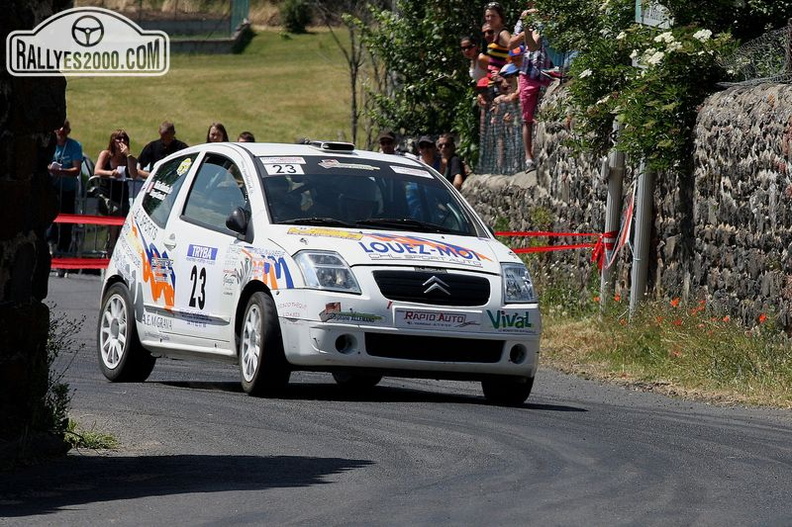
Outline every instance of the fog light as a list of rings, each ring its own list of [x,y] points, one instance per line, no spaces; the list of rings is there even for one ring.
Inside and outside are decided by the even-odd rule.
[[[338,352],[344,354],[349,354],[354,352],[356,348],[356,340],[354,336],[347,334],[341,334],[335,341],[335,347]]]
[[[527,351],[525,347],[521,344],[517,344],[512,347],[510,351],[509,358],[512,363],[520,364],[526,361],[527,355]]]

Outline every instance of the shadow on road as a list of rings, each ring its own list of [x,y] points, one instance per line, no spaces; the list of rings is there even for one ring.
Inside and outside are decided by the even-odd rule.
[[[493,406],[481,396],[434,392],[403,387],[379,386],[368,390],[352,391],[341,387],[333,383],[302,383],[291,383],[278,399],[291,400],[302,400],[394,403],[415,402],[438,403],[454,403]],[[211,390],[238,393],[242,393],[241,384],[236,382],[174,381],[159,381],[157,384],[181,388]],[[530,398],[527,403],[514,408],[562,412],[587,412],[582,408],[560,405],[533,403]]]
[[[73,454],[63,459],[43,465],[3,473],[0,479],[0,516],[8,518],[53,513],[65,508],[88,503],[187,493],[207,493],[234,490],[257,490],[280,487],[302,487],[330,483],[328,476],[372,465],[371,461],[350,459],[285,456],[258,457],[252,456],[218,456],[194,455],[122,457]]]

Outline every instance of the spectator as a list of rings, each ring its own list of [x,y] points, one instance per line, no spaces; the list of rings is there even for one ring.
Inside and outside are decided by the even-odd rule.
[[[206,142],[228,142],[229,138],[226,129],[222,123],[216,122],[211,124],[207,132]]]
[[[126,183],[130,179],[135,180],[139,177],[137,169],[137,161],[131,152],[129,136],[123,129],[118,129],[111,133],[108,148],[100,152],[95,169],[95,175],[103,178],[100,193],[99,208],[101,214],[109,216],[126,216],[130,209],[129,189]],[[110,226],[106,248],[108,255],[112,253],[120,231],[120,226]]]
[[[489,27],[485,32],[485,38],[489,32],[491,32],[492,42],[488,41],[487,52],[489,59],[488,67],[489,87],[493,88],[499,80],[498,77],[499,72],[507,63],[509,47],[511,40],[511,36],[504,26],[505,22],[504,12],[502,6],[496,2],[490,2],[485,6],[484,18]]]
[[[138,174],[144,178],[148,177],[156,162],[164,158],[173,153],[188,147],[188,145],[175,137],[176,133],[174,124],[169,121],[164,121],[159,127],[159,131],[160,139],[149,142],[143,149],[138,159]]]
[[[248,131],[244,131],[240,133],[238,137],[237,142],[256,142],[254,135],[250,132]]]
[[[419,139],[418,144],[420,160],[438,171],[440,170],[440,160],[435,143],[429,136],[424,135]]]
[[[380,147],[380,152],[387,154],[397,154],[396,149],[396,135],[391,131],[388,130],[381,132],[377,139]]]
[[[515,49],[524,43],[525,51],[520,69],[519,80],[519,89],[522,114],[522,133],[525,156],[526,170],[531,170],[535,168],[535,164],[533,152],[533,127],[535,111],[541,94],[541,89],[548,84],[549,80],[541,72],[552,67],[552,63],[549,61],[545,41],[541,34],[540,27],[527,27],[525,18],[537,16],[537,11],[533,1],[528,1],[528,7],[522,14],[514,30],[515,34],[510,41],[510,48]]]
[[[454,185],[457,189],[461,189],[465,176],[464,168],[460,158],[455,151],[455,141],[453,135],[447,133],[440,136],[437,145],[441,155],[440,171],[449,182]]]
[[[469,73],[471,80],[475,83],[487,76],[487,71],[488,57],[480,52],[479,46],[472,36],[464,36],[460,42],[460,48],[464,57],[469,61]]]
[[[479,59],[481,66],[487,69],[487,74],[476,82],[477,102],[481,108],[486,108],[492,98],[489,89],[490,76],[489,73],[489,57],[486,52],[479,54]],[[494,41],[495,33],[490,27],[489,23],[485,22],[482,26],[482,35],[487,46]],[[484,119],[484,115],[482,112],[482,119]]]
[[[75,202],[78,185],[78,179],[81,174],[81,165],[83,157],[82,145],[77,141],[69,137],[71,131],[70,123],[67,118],[61,127],[54,131],[56,138],[56,148],[51,162],[48,169],[52,177],[52,183],[58,193],[58,213],[75,214]],[[52,225],[49,233],[50,241],[54,243],[56,252],[67,253],[70,248],[72,237],[72,224],[66,223]],[[58,276],[65,276],[65,272],[59,269]]]

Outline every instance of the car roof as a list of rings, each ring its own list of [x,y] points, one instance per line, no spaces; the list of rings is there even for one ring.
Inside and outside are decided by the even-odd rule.
[[[322,141],[314,141],[308,144],[292,143],[233,143],[257,157],[284,156],[307,156],[312,155],[337,157],[343,156],[374,160],[385,162],[395,162],[415,166],[422,166],[418,161],[407,156],[390,154],[357,149],[350,143]]]

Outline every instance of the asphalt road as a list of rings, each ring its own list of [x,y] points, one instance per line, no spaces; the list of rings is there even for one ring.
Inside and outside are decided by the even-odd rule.
[[[233,365],[160,360],[146,384],[112,384],[104,380],[96,364],[94,338],[98,301],[98,277],[76,276],[50,280],[49,302],[55,315],[86,319],[75,342],[84,348],[61,355],[58,363],[73,391],[72,415],[82,426],[114,434],[123,444],[116,453],[81,451],[49,464],[0,474],[0,525],[446,525],[762,525],[792,525],[792,413],[785,411],[716,407],[602,385],[541,368],[529,403],[518,409],[486,405],[477,383],[419,380],[386,379],[373,393],[361,399],[342,395],[327,374],[296,374],[288,396],[277,399],[254,399],[241,392]]]

